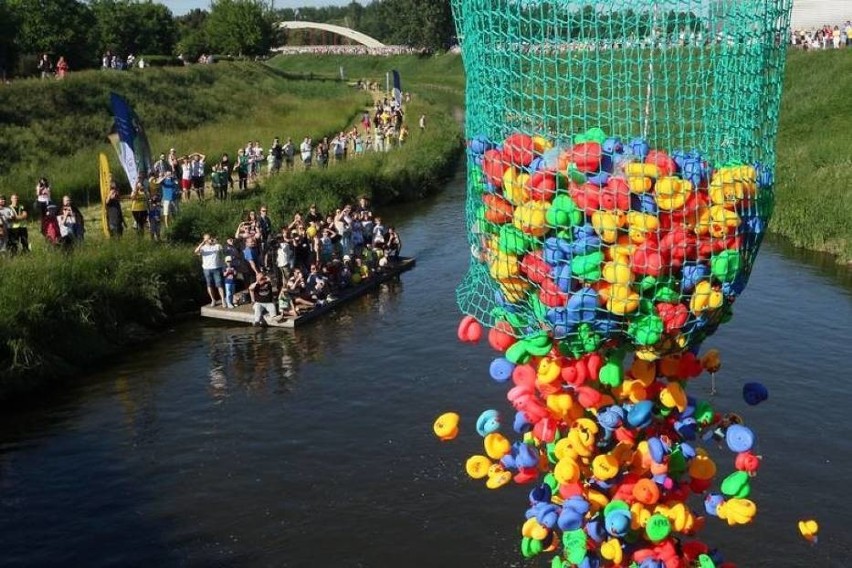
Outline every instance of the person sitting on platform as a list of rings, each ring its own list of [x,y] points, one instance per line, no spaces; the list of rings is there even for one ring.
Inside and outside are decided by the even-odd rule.
[[[281,322],[289,318],[298,318],[298,313],[293,300],[286,288],[287,287],[282,286],[278,298],[278,303],[279,315],[276,321]]]
[[[306,288],[304,278],[301,269],[296,268],[291,276],[288,280],[285,288],[289,294],[297,310],[301,308],[306,308],[310,309],[314,307],[314,302],[309,299],[309,295]]]

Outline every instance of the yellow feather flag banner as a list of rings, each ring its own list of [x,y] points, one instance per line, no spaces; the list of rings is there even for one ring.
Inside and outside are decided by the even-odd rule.
[[[101,217],[101,221],[103,232],[106,237],[110,237],[107,216],[107,210],[106,206],[110,191],[111,174],[107,157],[104,153],[99,153],[99,167],[100,191],[102,200]]]

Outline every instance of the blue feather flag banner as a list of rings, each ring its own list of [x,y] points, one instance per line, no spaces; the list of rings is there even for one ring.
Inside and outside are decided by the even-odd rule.
[[[392,70],[393,80],[393,96],[399,106],[403,105],[402,104],[402,94],[400,74],[397,70]]]
[[[113,129],[109,137],[115,148],[131,188],[132,188],[141,175],[144,184],[147,180],[147,176],[152,164],[150,146],[140,120],[125,99],[116,93],[111,93],[111,106],[114,117]]]

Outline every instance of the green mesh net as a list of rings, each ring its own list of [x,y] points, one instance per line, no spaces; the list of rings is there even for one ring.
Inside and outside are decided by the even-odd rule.
[[[661,355],[695,346],[730,316],[732,304],[745,287],[772,209],[776,134],[792,0],[614,0],[592,4],[571,0],[453,0],[453,8],[467,76],[468,187],[466,209],[471,251],[471,268],[456,294],[462,311],[520,337],[545,331],[562,341],[562,349],[578,354],[609,344]]]

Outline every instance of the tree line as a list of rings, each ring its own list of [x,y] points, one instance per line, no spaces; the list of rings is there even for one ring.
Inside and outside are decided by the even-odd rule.
[[[345,6],[319,8],[275,9],[273,0],[213,0],[209,10],[196,9],[177,17],[165,5],[149,0],[0,0],[0,76],[35,74],[38,55],[46,53],[53,57],[64,56],[74,70],[97,66],[106,52],[125,57],[129,54],[174,56],[181,55],[188,60],[195,60],[202,54],[245,56],[265,55],[275,46],[310,39],[293,32],[287,33],[274,27],[277,21],[300,20],[343,25],[360,31],[389,44],[402,44],[434,50],[446,49],[453,40],[453,24],[449,0],[378,0],[365,5],[354,1]]]

